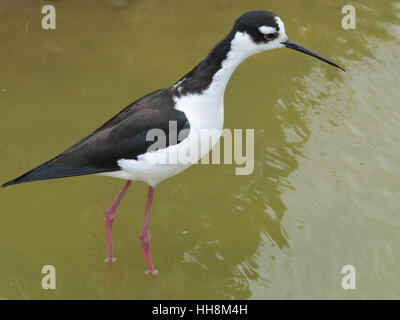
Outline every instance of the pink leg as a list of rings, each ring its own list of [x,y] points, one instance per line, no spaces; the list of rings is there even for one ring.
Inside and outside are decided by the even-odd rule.
[[[149,246],[150,242],[149,226],[150,222],[150,215],[153,197],[155,189],[153,187],[149,186],[148,195],[146,206],[145,214],[142,227],[140,234],[140,241],[141,245],[144,255],[148,270],[151,275],[156,275],[157,273],[154,269],[153,265]]]
[[[122,189],[114,200],[111,204],[107,209],[105,213],[106,238],[107,250],[107,255],[106,262],[113,262],[114,260],[113,254],[112,237],[112,227],[114,219],[116,214],[116,210],[118,206],[124,195],[128,189],[131,183],[131,180],[128,180],[124,185]]]

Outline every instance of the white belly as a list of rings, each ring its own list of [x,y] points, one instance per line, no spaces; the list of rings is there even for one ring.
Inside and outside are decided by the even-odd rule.
[[[127,159],[121,159],[117,162],[122,170],[112,172],[102,173],[101,175],[109,176],[129,180],[139,180],[144,181],[153,186],[165,179],[181,172],[195,163],[210,151],[218,141],[222,132],[224,117],[223,98],[218,99],[204,95],[191,95],[175,99],[176,109],[185,113],[190,125],[190,131],[188,136],[182,141],[175,145],[165,148],[139,155],[137,160]]]

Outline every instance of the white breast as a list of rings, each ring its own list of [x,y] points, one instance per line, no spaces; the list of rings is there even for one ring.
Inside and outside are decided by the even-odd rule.
[[[177,144],[165,148],[139,155],[137,160],[129,159],[120,159],[117,164],[121,167],[121,171],[102,173],[101,175],[109,176],[129,180],[139,180],[144,181],[153,186],[165,179],[181,172],[200,159],[209,152],[218,141],[221,135],[224,119],[223,96],[221,97],[195,94],[182,97],[175,100],[177,110],[184,112],[189,122],[190,128],[189,135],[182,141]],[[191,157],[190,161],[180,161],[181,155],[188,155]],[[179,161],[170,160],[175,159]]]

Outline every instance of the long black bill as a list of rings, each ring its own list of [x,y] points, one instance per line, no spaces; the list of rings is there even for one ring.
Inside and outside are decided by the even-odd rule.
[[[290,40],[288,40],[284,42],[281,43],[284,44],[286,48],[289,48],[306,54],[321,60],[344,71],[345,71],[345,69],[325,58],[324,58],[317,54],[305,48]]]

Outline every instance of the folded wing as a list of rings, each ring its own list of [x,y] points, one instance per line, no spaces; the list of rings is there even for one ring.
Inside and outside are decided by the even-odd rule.
[[[189,128],[189,124],[184,113],[175,109],[172,92],[168,88],[156,91],[132,103],[111,119],[96,130],[69,148],[52,159],[27,172],[19,177],[2,185],[3,187],[26,182],[106,172],[121,170],[116,162],[120,159],[137,159],[137,156],[144,153],[154,141],[146,141],[146,135],[150,129],[162,129],[168,138],[170,126],[169,121],[175,121],[177,125],[170,128],[176,128],[178,132],[185,128]],[[167,140],[167,146],[177,142]]]

